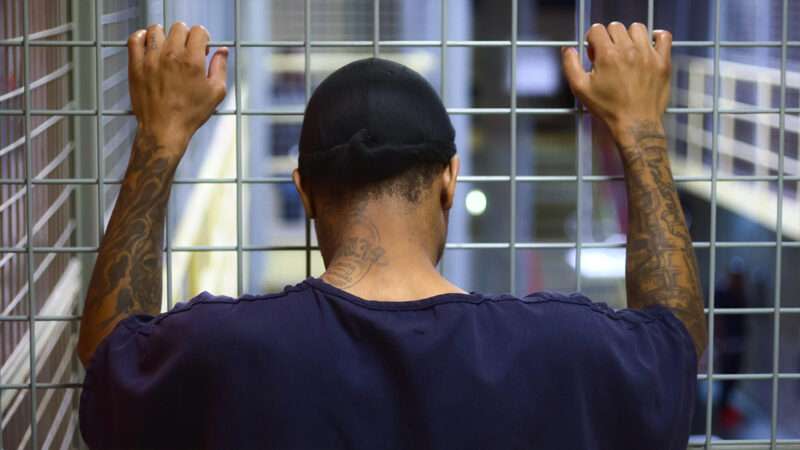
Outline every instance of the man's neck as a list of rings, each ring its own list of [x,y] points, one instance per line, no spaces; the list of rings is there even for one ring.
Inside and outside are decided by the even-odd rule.
[[[436,245],[428,241],[430,232],[413,217],[402,217],[378,212],[397,210],[384,205],[370,205],[358,209],[350,214],[343,236],[336,239],[338,244],[322,277],[328,283],[362,298],[374,300],[412,300],[449,292],[465,292],[450,283],[440,275],[435,266],[436,252],[432,249]]]

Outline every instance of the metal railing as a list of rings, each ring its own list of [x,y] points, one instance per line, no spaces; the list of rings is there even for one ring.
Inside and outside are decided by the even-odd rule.
[[[80,242],[84,215],[78,211],[85,202],[87,188],[64,180],[79,179],[87,152],[94,154],[93,148],[101,147],[100,160],[127,160],[127,149],[133,130],[122,117],[98,118],[100,145],[85,146],[76,139],[79,118],[70,114],[81,105],[77,52],[65,43],[83,31],[73,19],[89,13],[86,2],[31,0],[11,0],[1,3],[0,57],[4,62],[0,79],[0,107],[5,112],[0,118],[0,227],[3,247],[12,247],[14,251],[0,250],[0,334],[2,341],[0,348],[0,449],[77,448],[79,444],[76,409],[82,371],[74,355],[80,294],[85,269],[78,254],[68,251],[34,252],[35,247],[71,248]],[[121,47],[97,49],[98,91],[111,99],[116,108],[128,108],[126,54]],[[98,11],[110,11],[98,20],[105,36],[122,38],[135,28],[138,12],[137,1],[97,1]],[[119,162],[111,175],[119,178],[121,171]],[[96,187],[98,200],[108,193]],[[102,129],[109,129],[109,140],[103,138]],[[103,66],[108,67],[109,76],[103,77]],[[47,114],[36,114],[35,109],[46,110]],[[8,111],[20,111],[16,114],[4,114]]]

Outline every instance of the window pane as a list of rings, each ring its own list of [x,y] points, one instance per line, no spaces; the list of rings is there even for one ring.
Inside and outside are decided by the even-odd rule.
[[[519,114],[517,118],[517,175],[576,175],[577,127],[577,120],[572,114],[566,115],[531,115]]]
[[[196,24],[201,24],[207,28],[212,39],[216,41],[227,40],[234,40],[235,36],[234,22],[235,6],[235,0],[198,1],[194,0],[168,0],[160,2],[153,2],[154,6],[166,5],[166,16],[165,21],[161,22],[162,11],[155,10],[151,11],[156,22],[163,23],[166,28],[175,21],[183,21],[190,27]],[[240,16],[242,25],[247,24],[248,8],[252,8],[253,1],[241,1],[242,10]]]
[[[468,115],[456,114],[450,114],[455,128],[458,150],[461,160],[461,166],[460,175],[509,175],[510,169],[510,120],[508,115],[502,114],[472,114]]]
[[[548,181],[544,182],[517,182],[517,209],[516,226],[518,242],[574,242],[576,234],[576,210],[577,190],[574,182],[561,182]]]
[[[634,22],[647,23],[647,2],[635,0],[613,1],[591,1],[586,3],[590,6],[586,13],[587,22],[583,25],[586,31],[594,23],[600,23],[606,25],[613,21],[618,21],[627,26]]]
[[[736,247],[732,248],[716,248],[715,295],[715,308],[757,308],[772,307],[774,303],[774,286],[775,248],[753,248]]]
[[[712,129],[711,114],[688,114],[677,113],[664,115],[664,124],[668,142],[669,156],[672,170],[674,177],[689,176],[702,176],[711,177],[711,165]]]
[[[672,85],[670,106],[688,108],[710,108],[713,104],[714,81],[713,48],[674,47],[672,53]]]
[[[775,241],[777,205],[774,194],[770,193],[768,182],[726,181],[722,181],[717,183],[717,239],[721,241]]]
[[[447,248],[444,253],[440,265],[440,269],[445,276],[464,290],[486,293],[509,293],[509,264],[510,258],[508,249],[453,249]]]
[[[381,41],[392,40],[432,40],[439,41],[441,37],[441,5],[439,1],[419,0],[381,0],[380,5],[380,37]]]
[[[517,262],[516,295],[526,295],[534,292],[546,290],[568,293],[576,291],[576,280],[574,270],[575,255],[574,250],[562,249],[522,249],[517,251]]]
[[[782,380],[779,382],[778,399],[778,403],[777,432],[780,437],[786,439],[800,439],[800,408],[796,405],[800,404],[800,380]],[[795,372],[800,372],[800,368],[796,368]],[[800,330],[800,325],[796,327]]]
[[[448,36],[449,40],[509,40],[511,27],[511,1],[477,1],[453,0],[447,2]]]
[[[303,41],[305,34],[304,1],[290,0],[246,0],[240,2],[242,9],[240,20],[241,29],[239,33],[239,38],[245,41]],[[318,20],[317,16],[312,16],[312,20]],[[212,36],[215,40],[219,38]]]
[[[737,0],[730,2],[724,2],[720,11],[720,25],[721,41],[754,41],[781,40],[782,0]]]
[[[453,86],[448,88],[444,104],[449,108],[481,107],[485,108],[494,107],[510,108],[510,47],[447,47],[447,62],[445,70],[446,83]],[[492,67],[491,72],[483,69],[487,67]]]
[[[775,134],[779,125],[778,116],[774,114],[720,114],[719,119],[719,166],[718,173],[722,176],[756,176],[777,175],[778,161],[776,149],[771,151],[772,143],[778,144]]]
[[[249,112],[256,111],[283,111],[302,112],[305,105],[305,56],[302,48],[248,47],[240,48],[242,56],[242,71],[240,76],[244,85],[248,86],[241,100],[244,110]],[[233,79],[233,71],[228,78]],[[233,98],[231,92],[228,97]]]
[[[463,224],[470,231],[464,236],[465,240],[456,241],[457,236],[451,233],[448,237],[448,242],[491,242],[495,243],[502,242],[508,242],[509,238],[510,202],[510,187],[508,183],[498,182],[468,182],[460,181],[456,193],[453,208],[461,210],[461,214],[466,213]]]
[[[568,84],[562,73],[561,66],[561,55],[559,47],[519,47],[517,51],[517,107],[522,108],[530,107],[535,108],[574,108],[574,98],[570,93]]]
[[[372,0],[350,0],[342,2],[335,2],[324,0],[311,0],[311,32],[313,40],[373,40],[373,5]]]
[[[576,40],[577,8],[578,2],[574,0],[562,0],[556,1],[539,0],[535,1],[524,1],[518,2],[518,38],[525,41],[532,40]]]
[[[694,0],[690,1],[654,0],[654,29],[663,29],[668,30],[672,33],[674,41],[702,41],[713,40],[714,34],[713,20],[714,14],[714,0]]]

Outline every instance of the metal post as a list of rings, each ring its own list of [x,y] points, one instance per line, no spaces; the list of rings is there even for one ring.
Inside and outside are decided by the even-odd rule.
[[[576,99],[577,117],[577,138],[576,161],[576,180],[577,186],[576,213],[575,260],[576,282],[576,290],[580,292],[582,285],[581,273],[582,245],[582,191],[583,173],[582,150],[585,146],[583,105]],[[582,63],[585,53],[585,41],[584,36],[586,0],[579,0],[578,23],[577,29],[578,33],[577,39],[578,43],[579,58]]]
[[[779,410],[778,406],[779,396],[780,350],[780,322],[782,254],[784,175],[785,151],[785,126],[787,54],[788,26],[788,0],[783,0],[782,5],[781,57],[780,80],[779,144],[777,195],[775,284],[773,322],[773,368],[770,441],[770,448],[775,450],[777,443],[777,426]]]
[[[713,66],[712,149],[710,233],[709,252],[708,319],[707,372],[706,384],[707,388],[706,397],[706,428],[705,449],[711,449],[713,402],[714,323],[714,312],[716,260],[717,179],[718,173],[719,151],[719,95],[720,75],[719,71],[720,51],[720,20],[721,0],[716,0],[714,18],[714,57]]]
[[[511,61],[510,124],[510,192],[509,251],[509,284],[510,282],[509,292],[514,293],[516,289],[516,223],[517,217],[516,202],[517,184],[516,186],[517,166],[517,55],[518,23],[518,0],[511,0]]]
[[[243,259],[242,247],[243,237],[242,190],[242,151],[241,146],[242,138],[241,121],[242,101],[241,66],[240,55],[241,47],[240,32],[241,26],[240,22],[241,0],[235,0],[234,11],[234,25],[235,59],[234,71],[235,79],[235,147],[236,169],[236,242],[237,272],[237,297],[243,294],[243,279],[242,275]]]
[[[98,244],[101,242],[105,231],[105,201],[104,190],[105,162],[102,149],[104,145],[104,125],[102,121],[104,105],[104,94],[102,86],[104,76],[104,72],[102,50],[103,28],[102,18],[103,4],[102,0],[95,0],[95,80],[96,122],[96,131],[95,136],[96,140],[95,149],[97,152],[97,172],[98,186],[97,190],[98,200]]]
[[[29,2],[23,1],[23,9],[22,42],[23,46],[24,132],[26,199],[26,246],[27,264],[28,298],[29,355],[30,375],[29,381],[31,413],[30,419],[31,441],[31,448],[37,448],[38,434],[38,427],[36,421],[37,400],[36,371],[36,351],[35,322],[34,318],[36,314],[35,291],[35,265],[33,247],[33,187],[32,181],[33,175],[31,136],[31,97],[29,32],[30,20]]]
[[[440,97],[443,105],[447,106],[446,83],[447,39],[447,0],[441,0],[440,3],[440,59]],[[446,252],[443,251],[437,268],[440,273],[444,274],[444,263],[446,256]]]
[[[372,40],[373,48],[373,57],[378,57],[380,49],[380,0],[373,0],[373,42]]]
[[[308,105],[311,94],[310,61],[311,17],[310,0],[304,0],[304,77],[305,105]],[[305,241],[306,277],[311,277],[311,222],[309,217],[305,218]]]
[[[172,264],[172,246],[170,213],[170,209],[169,205],[172,197],[171,195],[167,202],[167,206],[165,210],[165,236],[166,282],[167,310],[171,310],[173,303],[173,287]],[[168,15],[168,0],[163,0],[161,13],[162,17],[162,24],[167,32],[169,28]]]

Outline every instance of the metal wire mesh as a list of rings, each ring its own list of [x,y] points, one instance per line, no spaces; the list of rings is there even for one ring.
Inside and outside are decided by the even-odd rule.
[[[42,267],[52,265],[56,273],[66,273],[69,260],[78,259],[86,272],[99,243],[122,176],[133,128],[128,105],[118,91],[126,86],[124,66],[114,59],[124,59],[125,35],[143,23],[145,6],[135,1],[95,0],[92,9],[63,1],[61,21],[43,29],[31,29],[36,13],[45,10],[43,3],[23,1],[7,3],[19,9],[4,11],[5,34],[0,35],[0,49],[15,56],[22,80],[18,89],[0,93],[0,119],[17,120],[21,136],[12,142],[0,139],[0,157],[17,150],[16,166],[2,172],[0,184],[19,239],[0,241],[1,271],[6,261],[17,261],[3,279],[3,315],[3,363],[26,331],[27,348],[22,353],[27,363],[22,378],[8,383],[5,372],[0,389],[4,397],[0,448],[44,448],[53,444],[57,434],[41,415],[52,410],[66,431],[58,435],[62,447],[79,446],[75,429],[76,388],[80,374],[73,358],[60,358],[55,368],[42,367],[41,340],[55,331],[46,324],[60,324],[57,354],[74,345],[75,322],[80,318],[78,308],[46,309],[39,298],[54,291],[59,277],[41,283]],[[492,249],[508,252],[508,291],[518,291],[519,250],[574,250],[575,287],[582,289],[582,253],[594,249],[622,248],[624,243],[583,241],[585,191],[595,185],[623,180],[621,175],[586,173],[586,151],[592,147],[589,116],[578,103],[570,107],[531,107],[518,104],[518,62],[521,49],[577,46],[582,59],[587,53],[584,40],[519,40],[519,0],[511,0],[508,40],[454,40],[449,33],[452,2],[441,0],[440,38],[420,40],[382,40],[381,1],[361,1],[358,9],[371,25],[357,35],[372,34],[364,40],[333,40],[334,32],[320,30],[320,39],[312,34],[312,15],[325,4],[306,0],[302,3],[303,39],[280,41],[242,38],[243,0],[233,0],[233,38],[213,41],[211,46],[231,46],[235,57],[231,75],[235,88],[230,100],[214,115],[234,119],[234,174],[209,177],[177,177],[175,185],[233,186],[235,190],[235,241],[229,245],[185,245],[172,241],[174,221],[167,220],[165,250],[166,308],[173,306],[175,261],[184,253],[235,253],[237,294],[244,293],[245,255],[260,252],[303,251],[305,274],[310,277],[315,246],[311,223],[305,219],[303,242],[289,245],[247,243],[245,199],[249,186],[286,184],[291,180],[284,175],[254,176],[245,168],[243,123],[252,118],[302,116],[302,109],[248,107],[245,100],[242,52],[246,49],[295,49],[302,52],[303,90],[306,101],[312,91],[312,61],[315,49],[361,49],[376,56],[396,48],[434,48],[439,50],[439,90],[452,116],[507,116],[509,121],[509,163],[507,175],[461,175],[460,181],[507,184],[509,200],[508,241],[483,242],[464,241],[447,243],[447,251]],[[800,226],[784,219],[796,217],[784,208],[786,192],[796,196],[800,177],[797,156],[787,157],[787,127],[800,108],[787,105],[787,61],[790,50],[800,48],[800,41],[790,41],[790,0],[781,0],[780,40],[723,40],[720,24],[726,1],[714,0],[713,4],[713,35],[712,39],[675,41],[675,48],[711,49],[711,66],[703,69],[712,82],[711,105],[689,103],[668,108],[669,116],[710,116],[710,148],[698,147],[695,154],[709,153],[708,172],[675,176],[677,183],[709,183],[710,233],[707,240],[695,241],[695,248],[708,251],[707,315],[710,328],[707,361],[714,361],[715,317],[739,314],[772,316],[773,336],[771,371],[758,373],[715,373],[713,362],[697,378],[705,383],[705,439],[689,446],[712,448],[712,411],[715,380],[761,380],[771,382],[770,427],[768,439],[726,440],[723,445],[753,448],[796,448],[800,439],[783,439],[778,436],[780,381],[800,380],[800,374],[780,371],[781,317],[800,313],[800,307],[781,306],[785,250],[800,249],[800,240],[784,240],[784,227]],[[487,107],[468,106],[452,107],[448,100],[448,50],[453,49],[509,49],[509,106]],[[728,248],[775,249],[774,291],[771,305],[743,308],[719,308],[714,300],[718,250]],[[523,117],[565,116],[576,117],[577,147],[574,175],[520,175],[518,164],[518,127]],[[519,239],[517,200],[525,183],[575,183],[576,232],[573,240],[543,242]],[[772,182],[776,201],[775,240],[720,240],[718,234],[718,199],[724,199],[728,182]],[[725,74],[734,67],[720,58],[724,49],[772,48],[780,51],[777,104],[743,106],[722,96]],[[745,174],[720,170],[735,158],[721,148],[720,137],[727,117],[752,118],[756,123],[768,114],[774,116],[777,136],[775,163]],[[75,214],[65,214],[59,223],[40,211],[57,205],[58,194],[83,189],[90,189],[74,199]],[[49,95],[71,100],[71,104],[35,102],[37,89],[72,75],[72,85]],[[94,233],[93,239],[32,240],[42,216],[55,233]],[[73,168],[59,165],[76,147],[79,138],[98,152],[90,163],[73,161]],[[34,53],[40,49],[72,51],[40,74]],[[70,119],[75,127],[44,145],[50,152],[37,161],[37,136],[57,130]],[[12,443],[6,404],[29,405],[20,411],[27,415]],[[583,36],[590,17],[589,0],[575,1],[576,35]],[[166,24],[180,17],[172,17],[169,0],[147,2],[149,13]],[[91,79],[74,67],[83,52],[91,52]],[[53,190],[57,195],[37,205],[32,193],[38,188]],[[655,1],[648,0],[643,21],[653,30]],[[691,160],[692,149],[674,156],[677,164]],[[28,292],[21,296],[9,288],[12,278],[15,286],[25,284]],[[173,200],[169,207],[172,217],[181,206]],[[59,392],[61,403],[52,403],[51,392]],[[86,207],[95,211],[88,220],[82,212]],[[52,378],[57,371],[72,375]],[[47,372],[47,382],[36,375]]]

